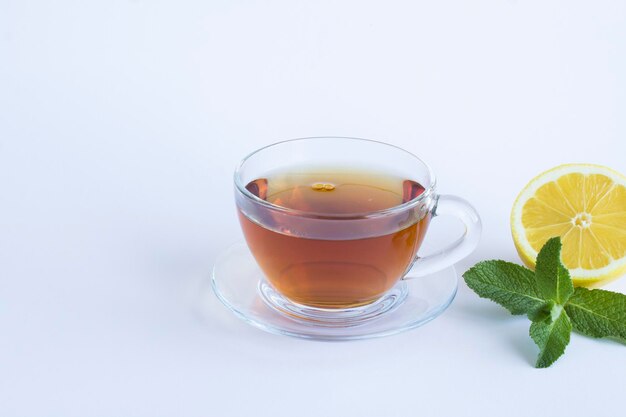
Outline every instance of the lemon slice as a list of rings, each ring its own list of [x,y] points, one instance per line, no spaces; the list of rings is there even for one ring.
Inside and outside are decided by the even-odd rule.
[[[619,277],[626,272],[626,177],[615,171],[602,166],[587,164],[567,164],[556,167],[537,176],[520,192],[513,206],[511,217],[511,229],[516,248],[524,263],[534,269],[537,253],[550,237],[560,236],[563,244],[561,255],[562,262],[569,269],[575,285],[594,286]]]

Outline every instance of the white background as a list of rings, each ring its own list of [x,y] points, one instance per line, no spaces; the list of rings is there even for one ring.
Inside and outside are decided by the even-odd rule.
[[[448,311],[427,326],[389,338],[347,343],[310,342],[263,333],[232,316],[205,287],[209,272],[218,252],[241,238],[232,203],[231,172],[240,158],[257,147],[286,138],[319,135],[361,136],[394,143],[422,156],[438,174],[439,191],[466,197],[482,213],[484,236],[475,254],[456,266],[461,273],[478,260],[496,258],[518,261],[509,233],[509,210],[518,191],[537,173],[564,162],[594,162],[626,173],[626,3],[622,1],[281,1],[0,1],[0,416],[348,416],[477,415],[616,416],[623,412],[626,347],[615,342],[593,340],[574,334],[564,357],[547,370],[533,369],[537,349],[527,334],[529,322],[479,298],[462,283],[456,300]],[[626,292],[626,278],[605,288]]]

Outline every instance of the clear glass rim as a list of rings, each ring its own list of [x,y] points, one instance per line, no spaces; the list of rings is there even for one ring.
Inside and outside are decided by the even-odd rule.
[[[320,219],[354,219],[373,218],[393,215],[417,206],[435,193],[436,178],[432,169],[426,162],[412,153],[398,146],[384,142],[375,140],[354,137],[336,136],[313,136],[284,140],[273,143],[260,148],[248,154],[240,161],[235,170],[234,175],[234,182],[237,189],[242,195],[255,203],[263,206],[269,209],[296,216]],[[424,192],[417,197],[407,202],[386,209],[355,213],[330,214],[299,210],[276,205],[260,198],[249,191],[241,181],[241,173],[247,161],[257,154],[263,151],[276,146],[292,142],[316,140],[317,139],[334,139],[359,142],[367,142],[386,146],[398,150],[411,157],[424,166],[428,172],[428,176],[430,181],[428,188],[425,188]]]

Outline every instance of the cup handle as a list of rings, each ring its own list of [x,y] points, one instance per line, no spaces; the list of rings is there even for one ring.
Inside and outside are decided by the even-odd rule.
[[[434,208],[432,211],[432,217],[443,216],[449,215],[459,219],[465,224],[465,231],[463,235],[446,247],[433,254],[419,258],[414,263],[403,279],[407,279],[425,276],[439,271],[450,266],[468,256],[476,247],[480,239],[482,228],[481,220],[476,210],[465,200],[456,196],[450,195],[440,195],[436,197]]]

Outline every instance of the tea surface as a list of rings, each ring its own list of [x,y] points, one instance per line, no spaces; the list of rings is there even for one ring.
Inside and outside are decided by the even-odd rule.
[[[252,181],[245,187],[251,192],[261,198],[276,205],[296,210],[322,214],[355,214],[392,208],[419,196],[425,189],[415,181],[402,179],[377,172],[334,170],[286,172]]]

